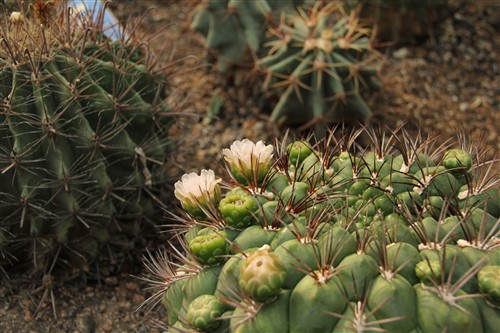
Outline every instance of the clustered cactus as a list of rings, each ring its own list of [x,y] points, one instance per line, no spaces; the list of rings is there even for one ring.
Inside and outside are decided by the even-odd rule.
[[[103,245],[116,245],[123,249],[129,248],[143,221],[160,216],[156,198],[159,194],[166,178],[163,165],[168,145],[167,131],[171,118],[166,101],[166,73],[160,70],[157,61],[147,49],[147,43],[135,41],[132,34],[113,41],[105,37],[101,22],[95,22],[91,14],[80,14],[63,4],[60,8],[47,3],[45,7],[35,6],[20,12],[14,12],[1,24],[0,41],[0,265],[18,265],[32,262],[35,271],[54,266],[55,262],[83,268],[89,259],[96,257]]]
[[[280,97],[271,114],[271,120],[279,124],[310,126],[324,122],[329,123],[346,119],[367,119],[372,112],[360,94],[364,90],[376,90],[381,87],[377,77],[382,58],[373,46],[373,28],[359,19],[359,10],[345,11],[342,2],[278,1],[264,1],[208,1],[199,6],[193,16],[192,28],[206,36],[206,48],[213,52],[222,71],[227,71],[231,64],[252,68],[251,73],[263,74],[264,80],[262,91]]]
[[[248,140],[238,141],[222,151],[230,178],[218,178],[212,170],[186,174],[175,185],[175,196],[180,200],[179,231],[170,251],[150,258],[146,262],[151,274],[146,277],[156,289],[150,301],[163,304],[168,311],[168,323],[171,331],[226,332],[494,332],[500,325],[500,264],[499,229],[500,219],[499,180],[494,168],[496,161],[484,160],[484,150],[459,140],[456,147],[446,144],[437,145],[435,136],[411,138],[402,128],[387,135],[380,129],[367,128],[347,134],[333,131],[324,139],[313,144],[306,140],[278,143],[274,146]],[[371,145],[362,150],[356,142],[359,135],[371,137]]]

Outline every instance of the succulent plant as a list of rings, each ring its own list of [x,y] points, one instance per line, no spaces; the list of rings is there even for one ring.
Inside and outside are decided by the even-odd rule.
[[[377,77],[381,61],[381,55],[372,47],[373,29],[358,17],[358,11],[345,12],[341,2],[330,3],[322,1],[315,2],[305,1],[209,1],[203,3],[194,13],[192,27],[206,36],[206,42],[208,50],[214,50],[220,69],[224,72],[232,65],[245,65],[250,69],[247,75],[260,74],[256,77],[264,77],[261,90],[265,95],[278,96],[278,100],[273,108],[270,119],[278,124],[299,125],[305,127],[347,119],[366,120],[372,112],[361,96],[362,90],[376,90],[380,88],[380,83]],[[248,50],[251,50],[252,57],[244,58]]]
[[[377,78],[381,56],[372,46],[372,29],[360,20],[356,11],[346,14],[341,4],[335,3],[324,5],[319,2],[308,10],[300,8],[296,13],[287,15],[276,28],[270,30],[273,36],[265,43],[267,54],[257,61],[257,67],[267,75],[262,89],[274,91],[279,98],[271,114],[271,118],[274,122],[305,126],[314,124],[329,123],[345,119],[367,119],[372,112],[361,96],[363,90],[377,89],[381,86]]]
[[[204,0],[196,8],[192,15],[191,22],[191,28],[206,37],[205,45],[208,50],[216,58],[220,70],[224,72],[233,65],[239,65],[245,63],[245,59],[251,54],[256,55],[262,46],[267,28],[267,24],[279,21],[279,16],[284,12],[294,10],[296,5],[301,4],[303,0],[229,0]]]
[[[177,183],[175,195],[185,208],[187,197],[200,203],[199,210],[186,210],[178,216],[181,226],[170,253],[152,257],[145,262],[152,274],[145,277],[156,291],[147,302],[164,304],[168,312],[168,323],[172,331],[235,332],[363,332],[374,331],[397,332],[494,332],[498,327],[500,315],[498,273],[500,266],[498,195],[500,181],[492,166],[499,161],[484,160],[484,151],[464,142],[458,142],[456,147],[446,144],[437,144],[437,137],[412,138],[401,128],[386,135],[382,130],[367,128],[348,134],[334,131],[316,143],[303,140],[266,145],[262,142],[237,141],[223,154],[227,163],[228,177],[221,179],[206,171],[183,178]],[[363,150],[355,141],[362,134],[371,138],[371,144]]]
[[[113,42],[104,36],[102,26],[86,14],[79,14],[64,5],[11,13],[0,32],[0,179],[0,264],[20,266],[32,262],[36,271],[53,267],[55,263],[84,268],[88,259],[93,259],[104,245],[116,245],[123,249],[130,247],[144,220],[158,217],[158,203],[153,204],[165,181],[164,162],[168,145],[167,131],[171,118],[165,99],[166,77],[144,41],[137,42],[131,34]]]

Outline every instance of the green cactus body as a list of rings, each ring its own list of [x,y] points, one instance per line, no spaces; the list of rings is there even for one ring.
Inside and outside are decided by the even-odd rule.
[[[415,285],[418,304],[418,309],[419,325],[423,332],[440,332],[444,330],[448,330],[454,332],[483,332],[481,319],[477,305],[473,299],[460,299],[453,302],[456,304],[450,304],[440,297],[431,289],[422,285]],[[458,295],[463,295],[463,292],[458,292]]]
[[[328,312],[339,313],[343,313],[346,306],[344,298],[344,291],[341,282],[334,276],[327,276],[319,271],[315,271],[314,276],[310,275],[304,276],[292,291],[290,302],[289,318],[290,318],[289,332],[330,332],[335,326],[337,319]]]
[[[183,289],[184,295],[181,310],[186,311],[193,300],[202,295],[214,294],[217,286],[218,278],[220,274],[222,267],[220,266],[210,266],[203,269],[195,275],[186,280]]]
[[[496,304],[500,304],[500,282],[499,278],[500,274],[500,265],[487,265],[481,269],[478,273],[479,290],[484,293],[488,293],[488,297],[492,303]]]
[[[418,323],[416,295],[412,285],[403,277],[399,275],[389,276],[378,275],[375,279],[370,287],[367,304],[368,308],[377,310],[374,315],[378,320],[393,319],[398,319],[391,322],[385,323],[380,323],[381,327],[390,332],[407,332],[417,327]]]
[[[306,226],[302,224],[293,222],[282,228],[278,231],[270,244],[271,248],[274,250],[279,246],[287,241],[292,240],[299,238],[305,237],[307,232]]]
[[[361,88],[369,88],[368,85],[363,86],[362,82],[374,81],[377,71],[377,53],[370,45],[370,29],[363,29],[357,20],[350,21],[339,6],[327,5],[323,7],[317,6],[310,9],[307,17],[298,13],[290,14],[276,29],[274,38],[267,42],[269,53],[259,60],[258,65],[268,71],[268,84],[264,87],[274,89],[280,97],[271,114],[271,119],[279,123],[298,124],[319,120],[330,121],[346,118],[358,118],[365,119],[372,112],[359,94]],[[355,38],[348,36],[348,31],[359,31]],[[365,62],[355,59],[371,59]],[[356,74],[350,71],[356,66]]]
[[[500,326],[500,310],[496,307],[489,306],[484,299],[480,298],[476,298],[474,299],[481,314],[483,332],[488,333],[493,333],[497,331]]]
[[[298,240],[294,239],[285,242],[275,249],[274,253],[286,267],[295,267],[292,269],[288,269],[286,277],[283,287],[286,288],[293,288],[306,274],[303,270],[297,269],[300,267],[307,269],[314,269],[317,265],[315,253],[317,250],[317,245],[310,243],[302,243]]]
[[[277,230],[271,230],[265,229],[258,225],[254,225],[247,228],[242,231],[234,240],[234,245],[238,248],[242,250],[246,250],[252,248],[258,248],[265,245],[269,245],[277,234]]]
[[[445,276],[451,275],[453,283],[459,280],[471,267],[466,257],[461,252],[459,248],[448,244],[444,249],[437,250],[435,249],[426,249],[420,252],[420,256],[424,261],[439,262],[439,266],[444,269]],[[473,277],[461,288],[470,293],[477,291],[477,278]]]
[[[181,309],[183,301],[183,289],[185,282],[186,284],[186,279],[181,279],[170,284],[168,288],[164,294],[162,298],[162,303],[167,311],[168,315],[168,324],[172,325],[177,322],[179,313]]]
[[[419,281],[415,271],[415,267],[419,261],[419,253],[416,247],[408,243],[399,242],[387,245],[387,261],[393,270],[398,270],[398,274],[402,275],[412,286]]]
[[[215,296],[216,296],[222,299],[231,299],[231,298],[235,292],[234,287],[239,280],[241,270],[241,266],[243,262],[243,254],[239,254],[233,256],[226,262],[222,268],[217,284],[215,292]],[[249,253],[253,250],[249,250],[247,252]]]
[[[295,4],[291,1],[276,1],[262,0],[256,1],[244,0],[240,1],[228,0],[221,1],[211,0],[198,6],[192,15],[191,24],[191,29],[200,33],[206,37],[205,45],[209,52],[215,52],[218,57],[218,65],[220,70],[224,72],[234,65],[239,65],[243,63],[249,52],[258,52],[264,42],[266,26],[266,21],[272,21],[279,18],[279,13],[293,9]]]
[[[427,141],[418,147],[418,154],[412,149],[395,156],[388,151],[382,161],[374,160],[375,152],[364,158],[367,151],[348,153],[355,150],[349,144],[353,138],[347,137],[334,144],[335,148],[328,147],[321,141],[310,145],[318,150],[303,159],[292,162],[288,151],[281,149],[277,154],[268,175],[282,173],[279,188],[270,195],[255,194],[255,188],[245,183],[227,185],[213,209],[214,222],[204,219],[196,223],[179,219],[191,230],[180,236],[185,244],[217,241],[213,231],[228,233],[222,248],[229,252],[210,264],[211,254],[201,261],[198,249],[184,247],[188,254],[181,260],[198,268],[183,279],[172,277],[176,282],[167,289],[163,304],[173,313],[169,325],[185,329],[194,329],[193,321],[189,322],[189,304],[202,295],[218,300],[224,305],[211,317],[201,310],[202,324],[197,330],[239,332],[372,332],[385,331],[390,333],[457,332],[494,332],[498,325],[498,269],[500,265],[500,249],[497,237],[499,215],[487,209],[486,203],[467,206],[463,190],[470,198],[479,179],[467,183],[468,188],[456,191],[456,168],[446,169],[439,159],[443,151],[434,151]],[[250,224],[242,224],[238,229],[221,227],[219,222],[227,222],[223,214],[225,197],[230,204],[251,195],[259,206]],[[475,155],[472,166],[461,175],[471,180],[483,171]],[[482,180],[484,189],[496,191],[497,177],[490,174]],[[380,181],[370,168],[387,173]],[[212,329],[210,317],[221,324]],[[203,229],[192,225],[215,223]],[[383,140],[407,140],[391,136]],[[383,160],[391,161],[389,172]],[[343,184],[334,181],[341,178]]]
[[[354,237],[346,230],[340,227],[336,226],[329,230],[319,238],[318,242],[318,246],[320,255],[324,258],[329,258],[334,257],[329,262],[333,267],[337,267],[344,258],[349,255],[356,252],[357,248],[357,243]]]
[[[348,256],[341,261],[339,265],[339,271],[338,276],[344,287],[347,298],[351,301],[359,301],[366,292],[373,278],[378,275],[378,266],[375,260],[370,256],[366,254],[361,254],[355,253]]]
[[[500,216],[500,188],[493,188],[483,191],[475,193],[474,189],[470,189],[468,185],[464,185],[459,189],[458,197],[461,202],[461,208],[466,207],[475,207],[473,206],[480,203],[481,207],[486,204],[486,210],[490,215],[495,216]]]
[[[290,290],[282,290],[276,298],[274,302],[258,305],[253,304],[249,306],[245,304],[236,308],[231,319],[230,326],[233,327],[234,332],[241,333],[266,332],[277,332],[286,331],[288,326],[288,311],[290,295]]]
[[[369,317],[369,310],[360,302],[350,302],[343,314],[335,314],[343,316],[338,322],[335,328],[332,332],[338,333],[359,332],[376,332],[381,330],[382,328],[375,322],[376,320],[373,315]]]
[[[26,262],[35,262],[33,270],[38,271],[52,259],[51,254],[57,246],[69,247],[73,251],[62,251],[58,263],[78,267],[87,266],[105,244],[129,248],[141,227],[141,221],[145,218],[157,220],[162,212],[152,203],[166,180],[163,166],[169,144],[166,134],[171,117],[165,115],[170,110],[166,104],[165,73],[155,71],[149,61],[154,58],[137,51],[138,46],[124,40],[110,41],[103,37],[101,25],[87,22],[81,28],[67,11],[59,10],[50,20],[58,20],[57,24],[40,24],[36,18],[17,13],[24,19],[22,26],[12,21],[6,22],[0,36],[5,43],[0,52],[0,104],[5,111],[0,117],[1,184],[10,184],[1,188],[0,199],[5,213],[0,216],[0,227],[8,231],[10,247],[4,249],[15,256],[29,258]],[[136,49],[137,57],[129,54],[131,49]]]

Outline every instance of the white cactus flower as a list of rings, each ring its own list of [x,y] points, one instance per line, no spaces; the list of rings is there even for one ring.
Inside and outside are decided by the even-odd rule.
[[[179,199],[183,207],[188,211],[192,213],[196,211],[201,211],[199,205],[206,206],[207,204],[207,199],[213,200],[217,200],[220,195],[220,189],[219,184],[223,179],[216,179],[215,174],[213,170],[208,170],[202,169],[199,175],[195,172],[182,175],[180,182],[178,180],[174,185],[174,194],[177,199]]]
[[[230,149],[223,149],[224,158],[230,165],[236,164],[240,164],[245,167],[248,168],[252,167],[255,163],[264,163],[268,164],[273,156],[273,145],[265,145],[263,141],[258,141],[256,144],[248,139],[243,139],[242,141],[236,140],[230,147]]]
[[[226,161],[230,166],[233,174],[241,183],[248,183],[254,181],[256,183],[261,182],[270,167],[274,148],[272,145],[266,145],[262,140],[255,143],[248,139],[244,139],[241,141],[237,140],[231,145],[229,149],[223,149],[222,153]],[[256,175],[258,179],[253,179]]]

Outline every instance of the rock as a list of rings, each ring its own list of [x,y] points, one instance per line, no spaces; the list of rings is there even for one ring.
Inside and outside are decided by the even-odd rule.
[[[394,58],[399,59],[404,59],[408,57],[410,53],[409,49],[405,47],[404,47],[397,50],[393,53]]]
[[[76,322],[78,333],[94,333],[95,331],[95,321],[92,315],[84,312],[77,315]]]

